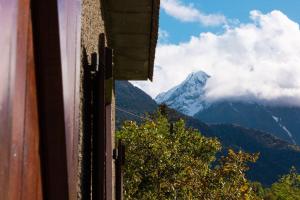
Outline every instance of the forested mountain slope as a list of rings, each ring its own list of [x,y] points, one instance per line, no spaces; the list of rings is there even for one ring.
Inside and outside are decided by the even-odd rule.
[[[241,149],[248,152],[260,152],[260,158],[256,163],[251,166],[251,169],[248,174],[249,179],[261,182],[265,185],[269,185],[276,181],[279,176],[288,173],[291,166],[295,166],[300,170],[300,148],[276,137],[269,133],[232,124],[215,124],[211,125],[204,123],[199,120],[181,113],[172,109],[167,109],[168,115],[171,121],[180,119],[181,118],[185,120],[187,126],[200,130],[203,135],[210,137],[218,137],[223,146],[223,153],[225,153],[227,148]],[[144,116],[145,112],[154,113],[158,106],[152,98],[144,92],[130,83],[125,81],[118,81],[116,84],[116,106],[124,111],[117,110],[117,126],[120,127],[122,122],[125,120],[143,121],[143,119],[137,116]]]

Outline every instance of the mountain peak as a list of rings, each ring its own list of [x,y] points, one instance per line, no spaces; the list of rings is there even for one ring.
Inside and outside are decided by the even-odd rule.
[[[193,72],[187,76],[187,78],[180,84],[171,89],[166,92],[160,94],[155,98],[156,102],[160,104],[164,103],[170,107],[190,116],[192,116],[204,107],[205,107],[204,94],[204,87],[207,81],[210,76],[201,70],[197,72]]]
[[[187,78],[186,78],[184,82],[189,81],[187,82],[194,81],[199,81],[205,83],[208,78],[210,78],[210,76],[206,73],[203,71],[199,71],[197,72],[193,72],[189,74]]]

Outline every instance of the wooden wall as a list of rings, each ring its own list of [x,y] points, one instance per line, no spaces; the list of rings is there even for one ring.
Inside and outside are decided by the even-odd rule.
[[[59,20],[61,53],[63,86],[64,96],[64,103],[66,136],[68,161],[69,185],[70,199],[77,199],[78,171],[78,151],[80,128],[80,87],[81,49],[81,1],[67,0],[58,0]]]
[[[114,98],[113,89],[112,50],[105,47],[105,38],[103,34],[102,47],[98,50],[99,34],[104,32],[104,23],[101,17],[100,0],[0,0],[0,152],[0,200],[33,200],[48,199],[52,200],[80,199],[80,162],[80,137],[82,137],[82,123],[88,123],[81,120],[81,64],[82,53],[85,48],[89,56],[94,53],[101,57],[105,56],[105,62],[101,64],[102,88],[98,82],[94,87],[101,91],[99,99],[102,98],[104,104],[97,107],[101,122],[96,126],[100,131],[94,131],[99,141],[94,147],[93,155],[100,156],[94,159],[98,164],[92,175],[94,182],[93,188],[103,188],[103,193],[98,199],[115,199],[115,184],[114,161],[112,157],[114,146]],[[103,173],[97,177],[98,172],[101,168]],[[110,99],[105,102],[105,95]]]
[[[1,49],[0,60],[0,158],[0,199],[41,199],[42,195],[40,162],[39,157],[39,132],[38,127],[37,104],[35,71],[31,23],[29,0],[0,0],[0,45]]]
[[[0,200],[25,199],[31,200],[40,199],[77,199],[78,139],[80,128],[79,120],[80,110],[80,29],[81,2],[72,0],[0,0],[0,45],[1,49],[0,58]]]

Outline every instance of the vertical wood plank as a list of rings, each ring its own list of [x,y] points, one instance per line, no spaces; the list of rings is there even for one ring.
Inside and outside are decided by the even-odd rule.
[[[118,144],[116,159],[116,200],[123,200],[123,166],[125,162],[125,147],[122,141],[120,140],[119,139]]]
[[[9,167],[10,169],[9,160],[10,156],[11,134],[11,101],[11,83],[13,82],[11,79],[12,70],[16,66],[14,65],[15,59],[15,49],[14,45],[15,43],[16,27],[15,22],[16,18],[15,15],[17,12],[16,0],[12,1],[7,0],[2,2],[2,8],[0,14],[0,45],[3,51],[0,55],[0,77],[1,81],[0,88],[0,149],[0,199],[8,199],[8,186],[7,182],[9,179]]]
[[[93,199],[98,200],[106,199],[105,180],[105,148],[106,150],[105,143],[105,136],[106,128],[105,130],[106,125],[105,116],[105,72],[103,67],[99,67],[99,71],[97,72],[96,79],[94,83],[95,93],[93,103],[94,101],[94,111],[95,111],[93,123],[95,127],[93,134],[93,181]]]
[[[96,71],[93,84],[93,118],[92,146],[93,146],[92,152],[93,156],[92,161],[92,199],[99,200],[106,199],[105,178],[105,132],[106,132],[105,128],[106,124],[105,117],[105,72],[104,63],[105,39],[104,34],[100,34],[98,44],[99,53],[98,54],[98,68],[95,69]]]
[[[27,59],[27,72],[26,95],[25,124],[23,162],[23,166],[24,168],[23,173],[22,190],[21,195],[22,193],[21,199],[26,200],[37,200],[42,199],[41,171],[40,162],[40,150],[39,135],[37,103],[35,68],[34,64],[32,32],[32,27],[31,20],[30,18],[29,25],[27,49],[28,54]]]
[[[8,187],[8,199],[19,199],[21,196],[21,194],[15,191],[22,191],[22,184],[23,162],[23,153],[25,134],[24,136],[25,126],[24,128],[25,120],[25,106],[26,84],[26,75],[27,67],[26,63],[27,57],[27,36],[28,32],[29,12],[29,2],[25,0],[18,1],[17,20],[17,27],[16,50],[16,66],[14,66],[13,77],[12,90],[12,96],[11,100],[12,106],[11,115],[12,113],[11,130],[11,148],[9,164],[10,164],[9,172]]]
[[[3,49],[3,53],[0,56],[0,75],[1,79],[0,94],[0,167],[0,199],[41,199],[41,188],[39,162],[39,145],[38,136],[39,136],[36,112],[37,110],[36,101],[34,101],[35,93],[34,71],[30,9],[30,0],[14,0],[10,1],[2,0],[0,14],[0,45]],[[33,183],[31,188],[28,184]]]
[[[83,79],[82,88],[83,93],[82,112],[82,120],[83,120],[81,142],[82,140],[81,148],[80,177],[80,195],[83,200],[91,200],[91,184],[92,176],[91,178],[92,162],[92,134],[92,115],[93,111],[92,102],[92,74],[91,67],[88,62],[88,56],[86,50],[87,49],[83,49],[82,57],[83,73]]]
[[[34,48],[36,69],[37,85],[39,122],[41,135],[42,176],[43,188],[43,193],[44,199],[65,200],[69,198],[68,185],[67,156],[65,126],[63,94],[62,75],[59,34],[58,13],[57,0],[32,0],[32,11],[34,42]]]
[[[108,200],[114,199],[113,198],[113,189],[114,191],[113,182],[113,158],[112,160],[113,148],[114,140],[112,118],[112,101],[113,83],[113,79],[112,58],[112,49],[108,48],[105,48],[105,73],[106,71],[105,78],[105,103],[106,111],[105,109],[106,115],[106,131],[105,135],[106,141],[105,153],[106,157],[105,156],[106,176],[106,196]]]
[[[69,178],[69,185],[70,199],[77,199],[78,168],[79,157],[78,156],[79,151],[78,147],[79,143],[80,125],[80,60],[80,46],[81,38],[80,40],[81,20],[81,1],[67,0],[57,0],[58,2],[59,23],[60,43],[62,70],[62,77],[63,83],[65,120],[66,132],[67,154]]]

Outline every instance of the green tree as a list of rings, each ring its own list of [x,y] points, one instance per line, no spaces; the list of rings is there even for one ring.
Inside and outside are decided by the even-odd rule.
[[[251,182],[251,186],[253,190],[259,198],[263,199],[265,197],[266,193],[266,191],[262,184],[259,182]]]
[[[258,199],[253,190],[251,185],[245,177],[245,173],[248,169],[247,162],[255,162],[258,156],[257,154],[251,154],[229,150],[228,155],[216,161],[216,155],[221,149],[221,144],[217,139],[205,137],[195,130],[186,128],[184,121],[181,120],[171,125],[168,121],[166,117],[158,113],[155,119],[147,121],[139,126],[134,122],[126,122],[123,127],[117,134],[118,139],[122,139],[126,147],[126,158],[124,174],[124,189],[126,199],[183,199],[224,200]]]
[[[264,199],[269,200],[300,200],[300,175],[296,173],[296,168],[292,167],[289,174],[282,176],[276,183],[272,184],[271,188],[267,189],[266,190],[266,194]]]

